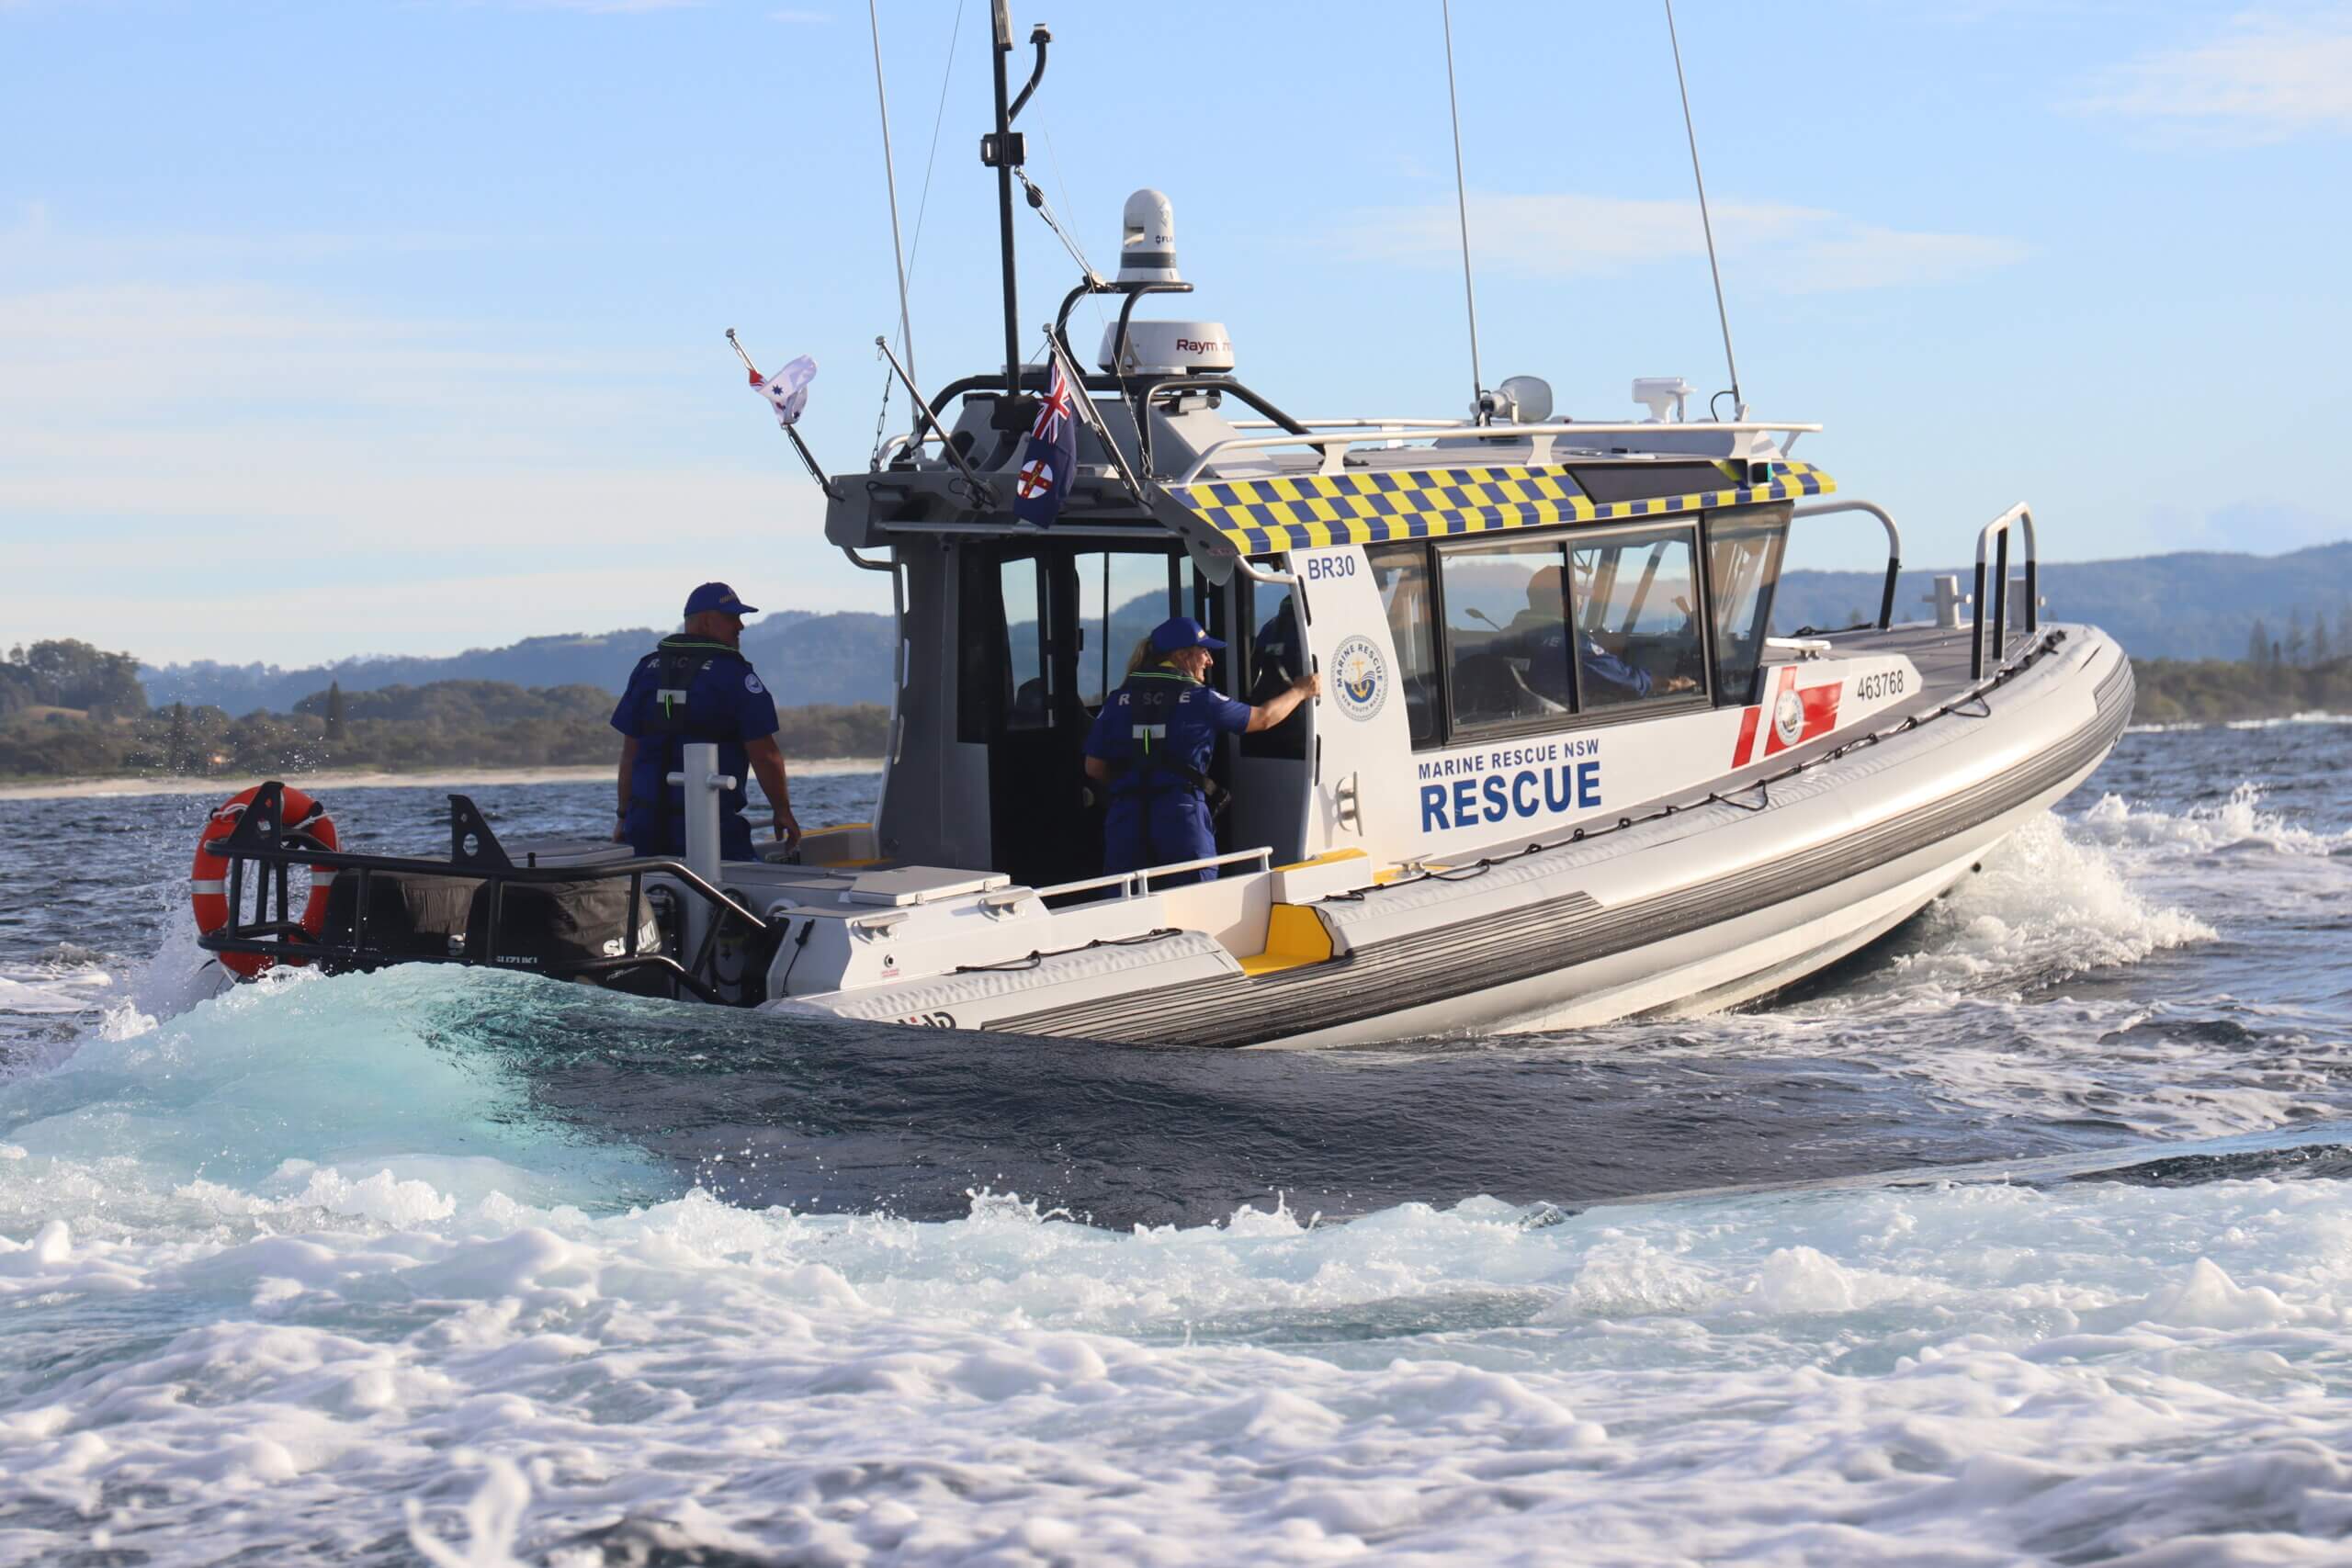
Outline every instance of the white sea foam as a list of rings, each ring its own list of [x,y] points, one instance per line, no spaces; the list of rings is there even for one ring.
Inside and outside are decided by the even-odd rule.
[[[636,1542],[729,1549],[798,1562],[1319,1562],[1332,1561],[2012,1561],[2120,1557],[2198,1539],[2200,1562],[2315,1561],[2352,1523],[2352,1414],[2334,1374],[2352,1347],[2352,1192],[2335,1181],[2238,1180],[2191,1190],[1940,1184],[1608,1208],[1531,1229],[1522,1212],[1483,1199],[1443,1212],[1409,1204],[1337,1227],[1248,1211],[1223,1226],[1104,1233],[992,1197],[953,1224],[740,1212],[701,1194],[602,1219],[369,1178],[275,1196],[221,1186],[187,1193],[170,1228],[106,1219],[119,1170],[39,1158],[0,1169],[0,1184],[83,1190],[78,1211],[0,1244],[0,1292],[27,1349],[57,1348],[101,1302],[119,1339],[11,1380],[0,1394],[0,1456],[27,1506],[0,1524],[0,1555],[28,1562],[105,1529],[114,1548],[187,1562],[239,1547],[257,1556],[346,1556],[395,1534],[432,1563],[595,1563]]]
[[[2336,726],[2352,724],[2352,716],[2320,710],[2311,710],[2286,716],[2241,720],[2206,721],[2177,721],[2128,725],[2124,733],[2131,735],[2193,732],[2216,728],[2236,730],[2261,730],[2298,725],[2321,725]]]
[[[1934,908],[1921,944],[1896,959],[1895,972],[1906,981],[1966,987],[1990,980],[2013,985],[2098,967],[2132,964],[2159,950],[2212,938],[2212,928],[2180,909],[2153,902],[2135,890],[2120,869],[2096,844],[2069,832],[2055,817],[2044,816],[2028,823],[1984,860],[1980,873],[1963,880],[1951,897]]]
[[[2071,823],[2051,816],[2026,825],[1920,919],[1898,932],[1875,964],[1803,1000],[1761,1012],[1690,1023],[1675,1047],[1705,1055],[1771,1053],[1864,1059],[1948,1108],[2154,1137],[2214,1136],[2282,1127],[2334,1113],[2343,1050],[2340,1031],[2289,1008],[2208,997],[2190,1004],[2146,998],[2143,990],[2112,983],[2161,953],[2233,934],[2169,900],[2199,896],[2211,881],[2213,856],[2227,853],[2264,889],[2259,904],[2216,908],[2216,919],[2270,918],[2305,905],[2320,908],[2352,893],[2352,868],[2337,852],[2352,837],[2313,830],[2265,807],[2258,789],[2242,784],[2223,803],[2175,815],[2105,797]]]
[[[2249,1179],[2188,1187],[1933,1181],[1558,1211],[1402,1204],[1336,1226],[1279,1205],[1210,1225],[1103,1230],[999,1192],[948,1223],[749,1211],[671,1187],[650,1160],[548,1124],[504,1043],[548,989],[497,973],[289,974],[200,1001],[163,962],[93,994],[121,998],[61,1069],[0,1085],[0,1562],[412,1561],[566,1568],[712,1555],[816,1563],[2071,1562],[2180,1564],[2342,1562],[2352,1528],[2352,1182]],[[2171,815],[2119,801],[2029,828],[1865,969],[1801,1004],[1688,1025],[1688,1050],[1849,1056],[1948,1106],[2177,1135],[2267,1129],[2325,1111],[2343,1052],[2278,1005],[2147,1001],[2129,982],[2264,917],[2274,887],[2341,895],[2346,843],[2244,793],[2211,809]],[[2191,899],[2219,858],[2259,870],[2266,903]],[[23,983],[65,982],[58,958]]]
[[[106,970],[96,966],[43,964],[0,966],[0,1012],[37,1015],[60,1015],[85,1012],[102,1006],[116,989],[115,977]]]
[[[173,1018],[208,998],[220,994],[232,980],[214,957],[198,946],[193,911],[182,901],[175,900],[168,910],[162,937],[153,953],[137,967],[129,986],[129,1012],[150,1021]]]
[[[2338,725],[2352,724],[2352,716],[2312,709],[2288,716],[2251,719],[2225,721],[2226,728],[2234,730],[2267,729],[2294,725]]]
[[[2287,855],[2326,856],[2352,846],[2352,832],[2322,832],[2289,821],[2283,815],[2263,808],[2264,792],[2259,784],[2247,780],[2234,786],[2226,801],[2217,806],[2194,807],[2177,815],[2133,806],[2114,794],[2104,795],[2079,819],[2080,830],[2096,841],[2112,845],[2162,848],[2203,852],[2239,847],[2263,849]]]

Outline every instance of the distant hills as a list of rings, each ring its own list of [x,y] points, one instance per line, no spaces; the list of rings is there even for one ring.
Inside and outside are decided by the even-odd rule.
[[[140,670],[150,703],[159,707],[175,702],[218,706],[231,713],[287,712],[334,682],[349,694],[457,680],[501,682],[529,688],[588,685],[618,694],[638,660],[666,633],[648,627],[532,637],[512,645],[438,658],[398,657],[359,658],[291,670],[261,664],[226,665],[207,661]],[[743,649],[786,705],[888,702],[895,646],[891,618],[882,614],[782,611],[765,614],[745,629]]]
[[[2093,624],[2111,634],[2136,658],[2240,660],[2246,656],[2255,622],[2261,620],[2272,639],[2284,638],[2294,615],[2309,625],[2324,614],[2331,639],[2346,629],[2352,608],[2352,539],[2270,557],[2219,552],[2191,552],[2092,562],[2044,563],[2038,573],[2046,619]],[[1782,633],[1808,625],[1826,628],[1850,625],[1857,608],[1874,619],[1883,581],[1883,571],[1791,571],[1782,580],[1773,621]],[[1925,618],[1931,578],[1948,571],[1959,576],[1962,593],[1972,592],[1973,562],[1963,566],[1905,571],[1900,579],[1895,611],[1897,620]]]
[[[2326,618],[2330,637],[2345,642],[2352,610],[2352,540],[2273,556],[2192,552],[2105,561],[2047,564],[2040,574],[2049,618],[2098,624],[2140,658],[2243,660],[2258,619],[2274,639],[2286,637],[2290,616]],[[214,705],[231,713],[287,712],[334,681],[348,694],[454,680],[503,682],[535,688],[586,684],[617,694],[636,660],[662,635],[650,627],[542,637],[439,658],[358,658],[300,669],[199,662],[140,670],[151,704]],[[888,703],[893,659],[893,626],[887,614],[785,611],[767,613],[745,630],[744,650],[786,705]],[[1874,617],[1883,574],[1873,571],[1792,571],[1783,579],[1773,621],[1778,630],[1850,625],[1857,611]],[[1908,570],[1898,586],[1897,618],[1924,618],[1931,577],[1953,570],[1968,592],[1973,567]]]

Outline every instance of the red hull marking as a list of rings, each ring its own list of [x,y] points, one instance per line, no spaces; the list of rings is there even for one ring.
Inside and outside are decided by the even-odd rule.
[[[1748,705],[1744,711],[1740,728],[1734,750],[1731,765],[1736,768],[1745,765],[1758,726],[1760,707]]]

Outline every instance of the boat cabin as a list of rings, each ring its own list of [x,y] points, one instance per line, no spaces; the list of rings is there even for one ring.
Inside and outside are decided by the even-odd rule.
[[[1573,821],[1724,770],[1732,740],[1758,702],[1773,592],[1795,501],[1831,490],[1827,477],[1784,454],[1791,427],[1655,422],[1623,425],[1295,421],[1219,369],[1162,366],[1089,376],[1070,502],[1048,529],[1027,528],[978,502],[975,479],[1009,495],[1043,367],[1032,367],[1009,417],[1001,383],[959,383],[943,437],[900,440],[867,476],[839,476],[828,536],[894,577],[901,637],[890,757],[871,850],[882,860],[992,869],[1034,888],[1087,880],[1101,873],[1102,810],[1081,766],[1088,728],[1157,623],[1190,614],[1225,642],[1211,683],[1255,705],[1309,670],[1322,674],[1325,695],[1270,730],[1224,739],[1211,773],[1233,797],[1217,828],[1221,852],[1264,848],[1277,865],[1353,848],[1378,861],[1417,862]],[[1173,323],[1164,340],[1222,338],[1215,324]]]

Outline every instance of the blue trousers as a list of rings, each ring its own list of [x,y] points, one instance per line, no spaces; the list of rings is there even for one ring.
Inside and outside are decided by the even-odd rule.
[[[1106,811],[1104,868],[1105,874],[1136,870],[1149,866],[1212,857],[1217,852],[1213,824],[1204,799],[1195,791],[1180,789],[1148,797],[1114,796]],[[1155,886],[1170,886],[1214,880],[1217,874],[1216,867],[1155,879]]]
[[[669,816],[665,840],[662,822],[648,806],[633,803],[624,826],[633,852],[639,855],[667,855],[683,858],[685,847],[684,818],[681,813]],[[721,810],[719,820],[722,861],[748,861],[755,860],[750,824],[738,813]]]

